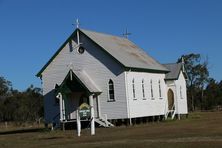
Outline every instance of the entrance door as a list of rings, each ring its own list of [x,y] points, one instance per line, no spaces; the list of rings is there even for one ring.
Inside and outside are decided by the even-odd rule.
[[[84,103],[88,104],[89,106],[89,97],[83,94],[80,98],[79,105],[79,106]]]
[[[98,117],[99,116],[99,112],[98,99],[96,95],[93,96],[93,101],[94,113],[94,117]],[[84,103],[89,104],[87,105],[91,105],[89,103],[89,97],[85,94],[83,94],[80,98],[79,102],[79,106]]]
[[[174,94],[172,90],[170,88],[168,91],[168,110],[173,110],[174,100]]]

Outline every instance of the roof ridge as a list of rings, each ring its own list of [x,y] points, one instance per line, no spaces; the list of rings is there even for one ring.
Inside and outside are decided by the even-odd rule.
[[[83,32],[86,31],[93,33],[104,35],[108,37],[114,37],[128,42],[134,46],[137,47],[137,51],[139,51],[141,55],[142,53],[144,57],[145,56],[146,56],[150,58],[158,64],[163,68],[165,68],[165,66],[158,61],[149,54],[148,53],[148,52],[144,50],[144,49],[140,47],[135,43],[132,41],[128,39],[123,37],[117,36],[110,34],[103,33],[89,30],[85,29],[81,29],[79,30]]]
[[[100,34],[108,36],[116,37],[122,39],[127,40],[129,39],[127,39],[123,37],[111,34],[102,32],[95,31],[87,29],[84,29],[80,28],[82,29],[79,28],[80,31],[88,31],[94,33]],[[131,40],[129,40],[129,41],[130,41]]]
[[[114,59],[120,64],[124,66],[124,67],[128,67],[138,69],[145,69],[148,71],[154,71],[161,72],[165,73],[169,71],[166,67],[154,58],[148,54],[148,52],[141,48],[136,44],[132,41],[123,37],[113,35],[89,30],[85,29],[81,29],[77,28],[59,48],[53,55],[49,60],[37,74],[36,76],[41,77],[42,72],[44,71],[53,60],[61,51],[67,44],[71,38],[75,36],[75,34],[78,30],[81,32],[92,41],[100,47]],[[138,50],[135,53],[134,50]],[[121,49],[123,50],[118,50]]]

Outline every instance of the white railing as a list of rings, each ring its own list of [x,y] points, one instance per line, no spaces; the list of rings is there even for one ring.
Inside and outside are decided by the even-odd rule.
[[[175,103],[170,110],[168,108],[165,114],[165,119],[167,119],[170,112],[171,114],[171,119],[174,119],[176,112],[175,107]]]
[[[105,113],[104,118],[102,117],[96,118],[95,121],[97,123],[101,125],[99,126],[108,127],[114,127],[114,125],[107,120],[107,116]]]

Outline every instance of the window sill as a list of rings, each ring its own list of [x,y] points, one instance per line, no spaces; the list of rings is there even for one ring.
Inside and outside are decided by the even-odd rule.
[[[145,98],[141,99],[144,100],[148,100]]]
[[[161,100],[164,98],[161,98],[163,97],[159,98]]]
[[[133,100],[137,100],[135,97]]]
[[[151,98],[151,100],[155,100],[155,98]]]
[[[115,100],[109,100],[106,102],[115,102]]]

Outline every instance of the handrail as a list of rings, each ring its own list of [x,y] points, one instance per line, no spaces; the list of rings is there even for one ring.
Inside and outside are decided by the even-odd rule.
[[[174,110],[175,106],[175,104],[174,104],[171,109],[171,111]]]
[[[167,119],[167,118],[169,114],[169,113],[173,111],[172,118],[174,118],[175,114],[175,103],[170,110],[168,108],[168,110],[165,114],[165,119]]]

